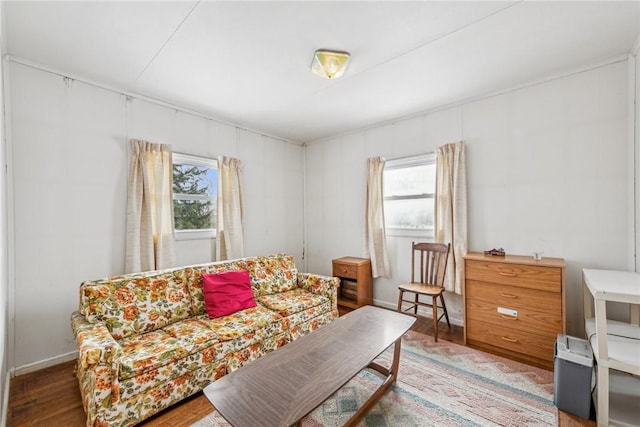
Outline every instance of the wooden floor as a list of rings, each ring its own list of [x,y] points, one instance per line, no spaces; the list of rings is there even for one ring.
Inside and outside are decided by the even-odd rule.
[[[86,419],[82,405],[77,380],[74,374],[74,362],[68,362],[35,372],[13,378],[11,382],[7,427],[37,426],[58,427],[80,427],[85,424]],[[212,406],[201,392],[141,423],[140,426],[153,427],[159,426],[186,427],[203,418],[212,411]],[[461,344],[463,340],[463,328],[456,326],[448,329],[445,324],[440,324],[439,338]],[[559,411],[559,425],[564,427],[583,426],[595,426],[594,422]],[[412,330],[433,336],[433,327],[430,320],[420,319],[413,325]]]

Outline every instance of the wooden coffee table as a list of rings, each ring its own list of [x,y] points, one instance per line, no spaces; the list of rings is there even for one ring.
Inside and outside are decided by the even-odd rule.
[[[212,383],[204,389],[204,393],[219,413],[234,427],[279,426],[301,425],[301,420],[363,369],[367,367],[374,369],[386,376],[384,382],[345,425],[355,425],[395,382],[398,371],[402,335],[416,322],[414,317],[392,311],[371,306],[365,306],[349,313],[279,349],[252,362]],[[388,369],[372,361],[386,349],[395,342],[393,361]]]

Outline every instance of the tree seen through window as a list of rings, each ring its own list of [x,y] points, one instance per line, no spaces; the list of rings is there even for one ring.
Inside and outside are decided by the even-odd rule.
[[[192,160],[182,160],[174,154],[173,179],[174,224],[176,230],[207,230],[216,228],[217,168],[210,166],[206,166]]]

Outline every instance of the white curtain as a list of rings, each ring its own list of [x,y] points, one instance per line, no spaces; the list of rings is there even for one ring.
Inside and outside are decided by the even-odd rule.
[[[174,266],[174,255],[173,244],[174,240],[172,188],[172,161],[171,146],[158,144],[137,140],[131,140],[131,158],[128,185],[125,265],[125,273],[131,273],[168,268]]]
[[[368,158],[368,176],[366,193],[365,220],[365,256],[370,257],[371,261],[373,277],[390,277],[389,259],[387,251],[384,219],[383,190],[383,173],[385,162],[383,158],[380,157]]]
[[[217,223],[216,260],[226,260],[244,257],[242,216],[243,216],[242,196],[240,178],[240,172],[241,162],[237,159],[220,156],[218,159],[218,185],[217,208]]]
[[[462,294],[463,272],[463,257],[467,252],[468,247],[467,228],[467,193],[466,176],[465,147],[463,141],[438,147],[437,155],[436,201],[435,218],[436,242],[443,243],[451,243],[451,253],[448,260],[445,281],[445,290],[454,292],[458,294]]]

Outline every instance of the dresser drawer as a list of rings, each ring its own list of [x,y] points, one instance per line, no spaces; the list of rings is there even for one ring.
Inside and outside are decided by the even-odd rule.
[[[474,280],[493,283],[557,292],[561,292],[561,269],[557,268],[542,267],[522,264],[504,263],[493,261],[485,261],[467,260],[465,264],[465,278],[468,280]]]
[[[465,289],[465,298],[468,300],[479,300],[488,302],[492,302],[496,305],[505,306],[557,313],[561,313],[562,309],[562,303],[561,294],[554,292],[537,290],[492,283],[482,282],[474,280],[466,280]]]
[[[338,277],[342,277],[346,278],[357,279],[357,265],[344,264],[335,262],[333,264],[333,271],[332,275]]]
[[[469,320],[479,321],[489,323],[496,326],[545,336],[552,340],[556,338],[558,333],[562,333],[562,317],[560,311],[548,312],[540,311],[524,308],[511,307],[507,305],[500,305],[495,303],[476,300],[467,300],[467,315]],[[515,312],[516,316],[498,312],[499,307],[510,311]]]
[[[495,347],[529,355],[547,361],[552,361],[554,353],[554,345],[556,337],[551,337],[538,335],[520,331],[515,331],[510,328],[498,326],[485,322],[472,319],[467,319],[467,339],[470,344],[488,344]]]

